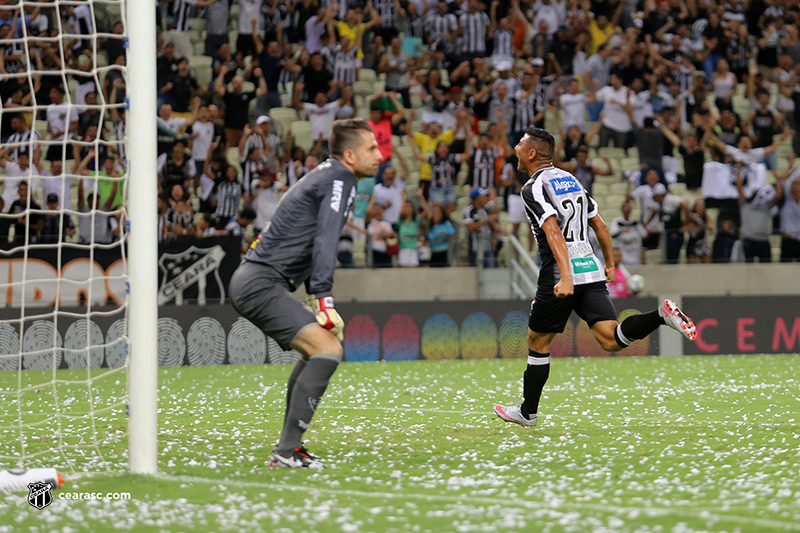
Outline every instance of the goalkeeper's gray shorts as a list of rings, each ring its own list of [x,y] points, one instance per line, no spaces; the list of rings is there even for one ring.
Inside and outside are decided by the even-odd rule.
[[[296,298],[290,293],[288,281],[269,266],[244,260],[237,269],[232,277],[229,288],[229,294],[234,307],[237,311],[278,343],[283,350],[290,350],[297,335],[308,326],[318,324],[314,315]]]

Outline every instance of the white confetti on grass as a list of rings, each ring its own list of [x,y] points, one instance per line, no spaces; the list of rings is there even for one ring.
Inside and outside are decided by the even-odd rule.
[[[491,361],[349,364],[341,366],[307,436],[307,445],[331,467],[320,473],[272,471],[265,464],[278,434],[285,404],[284,382],[291,368],[274,366],[160,370],[160,440],[162,479],[141,481],[107,476],[78,478],[82,490],[123,484],[131,488],[135,502],[54,502],[48,517],[48,531],[70,526],[80,530],[130,529],[133,522],[168,531],[200,530],[297,531],[492,531],[795,531],[800,523],[800,490],[796,460],[800,438],[796,407],[800,361],[791,357],[650,359],[555,360],[543,401],[540,426],[531,431],[501,423],[490,414],[492,404],[519,398],[524,361]],[[0,524],[41,525],[41,516],[20,497],[0,499]],[[124,471],[124,428],[110,447],[118,452],[111,470]],[[79,438],[80,424],[65,428],[69,438]],[[75,460],[87,470],[97,470],[89,458]],[[82,400],[76,393],[69,407],[78,411]],[[37,403],[27,404],[33,414]]]

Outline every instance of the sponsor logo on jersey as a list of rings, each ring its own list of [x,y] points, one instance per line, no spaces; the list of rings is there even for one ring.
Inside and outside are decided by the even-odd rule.
[[[343,182],[340,180],[335,180],[333,184],[333,189],[331,203],[331,207],[334,211],[339,212],[340,210],[342,197],[343,187]]]
[[[569,193],[578,192],[582,190],[576,180],[571,177],[564,177],[562,178],[557,178],[550,181],[556,195],[561,195]]]
[[[587,244],[585,245],[568,246],[568,253],[570,257],[579,256],[583,256],[591,254],[593,251],[592,246]]]
[[[576,258],[571,260],[572,265],[574,273],[577,274],[592,272],[599,270],[599,268],[597,264],[593,258]]]

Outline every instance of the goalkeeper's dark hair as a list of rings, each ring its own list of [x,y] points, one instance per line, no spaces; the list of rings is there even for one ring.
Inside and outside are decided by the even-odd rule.
[[[360,146],[364,141],[361,131],[365,132],[374,133],[372,129],[366,121],[362,119],[347,119],[345,120],[338,120],[333,123],[330,144],[330,155],[334,158],[341,159],[346,150],[354,150]]]
[[[531,127],[526,130],[525,133],[534,144],[537,152],[537,160],[551,161],[553,159],[555,148],[555,140],[552,134],[543,129],[535,127]]]

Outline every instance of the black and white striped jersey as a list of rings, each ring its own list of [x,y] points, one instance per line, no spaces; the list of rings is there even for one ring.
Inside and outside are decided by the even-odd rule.
[[[381,26],[385,28],[397,27],[397,13],[395,9],[395,5],[394,0],[376,0],[372,3],[375,9],[381,18]]]
[[[242,185],[237,181],[225,181],[217,185],[215,193],[217,203],[215,213],[218,218],[230,218],[238,215],[239,207],[239,202],[242,197]]]
[[[548,94],[550,86],[554,80],[553,76],[546,76],[541,78],[539,83],[536,88],[535,92],[536,100],[536,109],[541,109],[547,107],[548,99]]]
[[[443,188],[455,186],[455,178],[459,163],[457,155],[451,153],[445,158],[440,158],[437,154],[433,154],[428,157],[428,162],[431,166],[432,172],[432,187]]]
[[[425,21],[422,16],[417,15],[413,17],[407,16],[402,20],[403,31],[406,36],[423,39],[425,30]]]
[[[243,191],[245,194],[252,195],[252,191],[251,184],[254,179],[258,178],[260,169],[266,165],[266,160],[263,156],[259,161],[254,161],[247,159],[240,159],[240,164],[242,171],[243,185],[244,183]]]
[[[445,40],[445,36],[450,35],[458,26],[458,19],[454,14],[448,13],[442,16],[435,12],[433,12],[426,17],[426,30],[431,39],[431,44],[438,43],[438,48],[445,51],[446,53],[450,53],[454,51],[454,39],[449,40]]]
[[[463,26],[462,45],[461,49],[462,53],[485,53],[486,49],[486,30],[490,23],[489,16],[484,12],[477,12],[473,14],[465,13],[460,16],[459,23]]]
[[[521,194],[529,221],[539,247],[542,263],[539,280],[540,285],[552,285],[562,279],[555,258],[541,227],[546,219],[554,216],[566,242],[573,283],[577,285],[605,281],[605,272],[594,252],[589,239],[588,219],[598,216],[598,209],[596,203],[572,174],[551,165],[536,171],[522,188]]]
[[[522,132],[533,126],[532,120],[538,111],[538,108],[536,104],[537,96],[535,92],[528,93],[523,90],[518,90],[514,98],[515,106],[515,118],[513,127],[513,131]]]
[[[496,29],[494,32],[494,45],[493,54],[496,56],[504,56],[513,57],[512,44],[513,32],[510,30],[506,30]]]
[[[7,138],[7,144],[11,146],[11,154],[13,154],[13,161],[16,162],[20,151],[28,154],[32,158],[32,153],[36,148],[41,137],[39,133],[29,128],[26,132],[22,133],[15,132]]]
[[[197,2],[197,0],[176,0],[173,4],[174,29],[183,32],[188,32],[191,28],[191,19],[194,15],[194,6]]]
[[[334,67],[333,72],[334,81],[339,82],[343,82],[347,85],[353,85],[357,80],[357,70],[360,66],[360,62],[357,58],[359,47],[353,46],[347,51],[342,50],[339,45],[333,57],[333,63]]]
[[[484,150],[480,148],[475,148],[471,161],[472,165],[472,187],[488,188],[494,185],[495,162],[499,153],[495,147]]]

